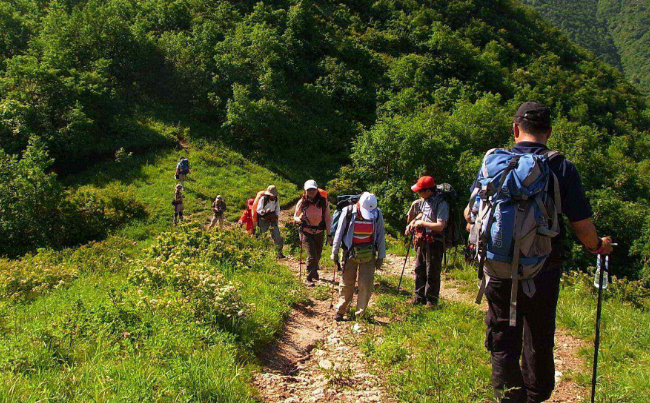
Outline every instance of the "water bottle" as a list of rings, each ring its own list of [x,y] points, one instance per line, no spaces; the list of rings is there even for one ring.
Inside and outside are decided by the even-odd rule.
[[[601,270],[604,270],[603,277],[603,284],[602,288],[606,290],[608,283],[608,272],[607,267],[602,267],[603,265],[602,266],[603,255],[598,255],[597,262],[597,268],[595,277],[594,282],[594,287],[599,288],[600,284],[599,282],[600,278],[600,274]],[[605,266],[609,266],[608,265],[609,256],[605,256],[606,262]]]

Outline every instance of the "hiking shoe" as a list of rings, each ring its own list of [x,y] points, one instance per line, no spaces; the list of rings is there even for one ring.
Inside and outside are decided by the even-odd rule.
[[[307,282],[307,286],[310,287],[315,287],[315,285],[314,281],[312,281],[308,280]]]
[[[338,322],[344,321],[344,315],[339,313],[336,313],[334,317],[334,319],[337,323]]]
[[[424,300],[420,299],[416,297],[413,297],[408,303],[408,304],[416,306],[417,305],[423,305],[427,302]]]
[[[277,258],[280,259],[284,259],[287,257],[281,252],[277,254]]]
[[[437,307],[438,303],[437,301],[427,301],[425,307],[428,309],[432,309]]]

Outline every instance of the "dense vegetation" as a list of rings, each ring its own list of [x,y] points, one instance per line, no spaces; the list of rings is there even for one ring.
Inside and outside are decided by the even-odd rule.
[[[623,70],[627,78],[647,93],[650,89],[650,29],[648,25],[648,19],[650,15],[650,7],[647,2],[632,0],[523,0],[525,4],[530,4],[571,39],[590,50],[598,57]]]

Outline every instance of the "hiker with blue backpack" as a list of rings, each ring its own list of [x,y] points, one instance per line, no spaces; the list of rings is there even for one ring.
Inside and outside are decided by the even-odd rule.
[[[376,269],[380,269],[386,256],[386,250],[384,222],[381,210],[377,206],[377,198],[373,194],[365,192],[358,197],[349,198],[345,203],[353,201],[341,210],[337,220],[337,227],[333,242],[331,257],[337,267],[342,267],[342,277],[338,303],[336,307],[335,320],[339,321],[343,320],[353,298],[356,283],[358,282],[358,294],[355,315],[359,317],[365,314],[374,286],[374,274]],[[343,265],[339,261],[339,249],[343,249]]]
[[[184,188],[184,183],[188,174],[190,173],[190,166],[189,161],[185,156],[181,156],[179,161],[176,167],[175,173],[175,177],[180,183]]]
[[[555,386],[555,371],[553,354],[556,312],[563,262],[563,229],[561,214],[565,215],[574,234],[589,251],[595,254],[608,254],[612,252],[612,241],[609,237],[600,238],[591,220],[592,210],[581,184],[581,180],[575,165],[558,152],[549,150],[546,144],[552,133],[550,110],[544,105],[532,101],[521,104],[513,120],[514,147],[509,150],[493,148],[484,157],[464,216],[471,225],[470,240],[479,263],[480,286],[477,304],[485,294],[488,305],[486,320],[487,328],[485,346],[491,352],[493,388],[499,402],[534,403],[549,399]]]
[[[414,305],[422,304],[429,308],[435,307],[438,303],[440,291],[442,263],[445,250],[444,240],[442,235],[449,219],[449,204],[437,190],[435,179],[430,176],[423,176],[411,187],[412,191],[417,193],[421,197],[412,203],[407,215],[407,226],[405,234],[409,236],[414,235],[412,239],[415,240],[416,251],[415,272],[415,293],[412,301]]]

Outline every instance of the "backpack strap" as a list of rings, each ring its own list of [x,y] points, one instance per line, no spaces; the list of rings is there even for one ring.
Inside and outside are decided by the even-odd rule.
[[[513,237],[515,242],[514,244],[513,257],[511,267],[511,288],[510,311],[510,316],[509,323],[511,327],[516,327],[516,320],[517,300],[519,284],[518,274],[521,243],[522,236],[521,232],[524,219],[524,214],[529,200],[524,200],[517,203],[517,209],[515,212],[515,223]]]

